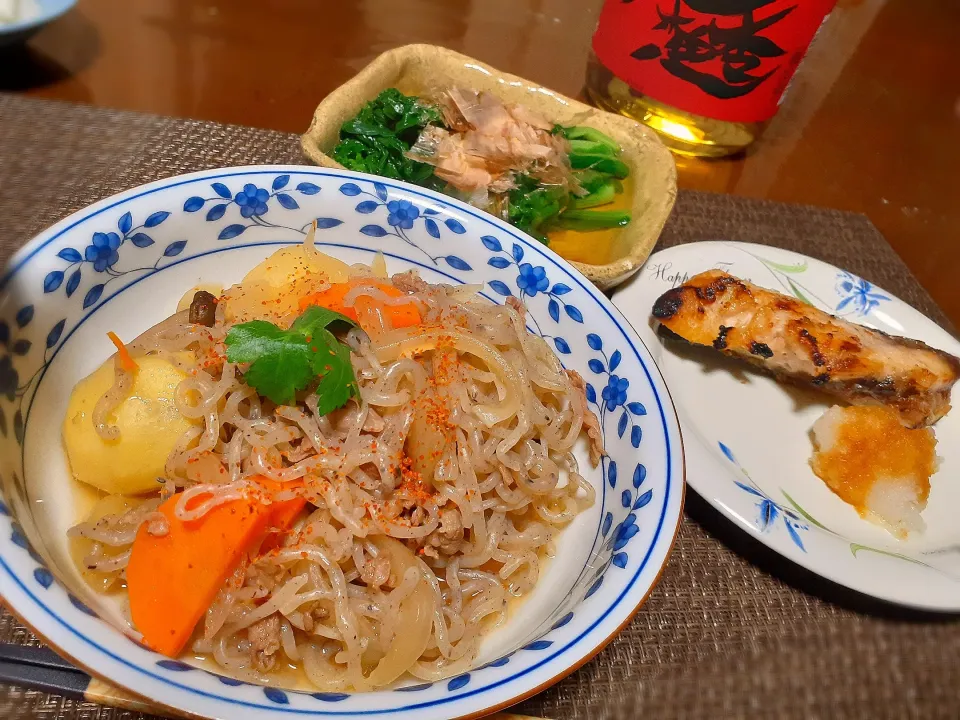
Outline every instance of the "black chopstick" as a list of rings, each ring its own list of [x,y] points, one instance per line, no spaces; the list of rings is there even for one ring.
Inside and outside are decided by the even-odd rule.
[[[47,648],[23,646],[10,643],[0,643],[0,684],[9,684],[60,695],[68,698],[103,704],[144,712],[162,713],[162,710],[151,705],[148,700],[140,701],[101,682],[96,692],[88,693],[92,679],[89,675]],[[489,720],[549,720],[545,718],[513,715],[506,711],[491,716]]]
[[[85,693],[91,681],[90,676],[47,648],[32,647],[0,642],[0,683],[11,684],[38,690],[55,693],[74,699],[85,699]]]
[[[83,672],[49,648],[25,646],[8,643],[0,643],[0,661],[14,663],[20,663],[42,667],[66,670],[77,672]]]

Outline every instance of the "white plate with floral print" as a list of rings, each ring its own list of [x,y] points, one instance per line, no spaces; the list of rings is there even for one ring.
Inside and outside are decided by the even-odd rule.
[[[817,418],[836,401],[815,392],[791,388],[713,351],[658,339],[649,312],[657,297],[698,273],[715,267],[772,290],[791,295],[842,318],[896,335],[917,339],[959,356],[960,344],[942,328],[888,292],[853,274],[808,257],[772,247],[734,242],[700,242],[666,249],[651,256],[636,277],[613,296],[614,303],[625,313],[655,357],[667,381],[680,416],[685,443],[689,485],[727,518],[779,553],[826,578],[876,598],[918,608],[941,611],[960,611],[960,526],[955,519],[960,506],[960,411],[956,408],[935,425],[941,465],[931,480],[931,493],[923,517],[927,530],[902,541],[863,519],[814,475],[808,463],[812,450],[810,430]]]
[[[655,363],[629,324],[594,285],[547,248],[494,217],[445,196],[405,184],[342,171],[298,166],[264,166],[214,170],[166,179],[114,196],[76,213],[33,240],[11,259],[0,285],[0,592],[9,607],[53,646],[91,672],[148,699],[191,716],[243,720],[300,716],[331,718],[363,717],[425,720],[479,716],[514,703],[548,686],[586,662],[634,615],[658,578],[678,529],[684,486],[682,446],[675,411]],[[249,685],[187,659],[166,659],[131,641],[102,618],[115,618],[116,608],[85,589],[67,554],[65,529],[77,519],[80,495],[69,475],[60,441],[60,429],[71,387],[112,353],[107,330],[130,339],[173,312],[181,295],[200,282],[233,283],[280,246],[301,242],[312,220],[318,221],[317,246],[347,262],[369,262],[382,250],[391,273],[416,268],[427,282],[478,284],[494,303],[516,296],[526,307],[530,327],[546,339],[567,367],[579,371],[589,383],[588,398],[601,420],[607,454],[595,471],[581,453],[581,469],[597,491],[596,502],[557,537],[555,559],[545,564],[537,586],[506,623],[487,638],[472,670],[431,683],[405,681],[388,690],[358,694]]]

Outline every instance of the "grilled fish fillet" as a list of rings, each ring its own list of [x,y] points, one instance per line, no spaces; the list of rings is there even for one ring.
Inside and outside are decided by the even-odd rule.
[[[882,404],[896,408],[904,425],[913,428],[931,425],[950,410],[950,390],[960,375],[960,359],[914,340],[893,336],[842,320],[785,295],[761,288],[716,269],[693,276],[686,284],[667,291],[654,304],[652,312],[661,325],[692,344],[711,346],[725,354],[747,361],[773,374],[778,379],[812,386],[857,405]]]

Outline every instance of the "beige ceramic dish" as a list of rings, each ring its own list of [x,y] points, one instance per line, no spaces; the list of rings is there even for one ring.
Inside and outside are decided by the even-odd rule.
[[[622,160],[628,164],[633,179],[632,222],[613,238],[612,261],[602,265],[571,263],[602,290],[620,284],[637,271],[651,252],[672,209],[676,194],[676,170],[673,158],[654,132],[628,118],[599,110],[450,50],[432,45],[408,45],[382,54],[356,76],[326,97],[316,109],[311,125],[301,139],[303,149],[308,158],[321,166],[337,168],[343,167],[326,154],[338,141],[340,126],[383,89],[394,87],[408,94],[417,94],[428,88],[440,88],[458,85],[495,93],[505,101],[527,105],[556,123],[586,125],[601,130],[616,140],[623,149]]]

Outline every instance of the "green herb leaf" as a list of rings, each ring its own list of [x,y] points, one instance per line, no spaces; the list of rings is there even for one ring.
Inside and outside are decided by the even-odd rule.
[[[278,404],[291,404],[294,400],[296,390],[305,387],[313,377],[311,352],[304,337],[299,333],[283,330],[269,322],[258,320],[236,325],[229,331],[226,340],[228,360],[233,363],[251,363],[245,377],[246,382],[259,392]]]
[[[307,336],[315,336],[322,330],[329,329],[331,325],[338,324],[348,327],[356,327],[357,323],[350,318],[336,311],[323,307],[314,305],[307,308],[292,324],[291,331],[295,331]]]
[[[325,414],[343,406],[352,397],[359,397],[359,390],[350,359],[350,352],[348,347],[335,341],[328,346],[328,355],[325,359],[322,352],[317,354],[317,363],[325,366],[317,369],[323,374],[316,390],[318,397],[317,410],[318,414]],[[328,330],[321,331],[333,338]]]
[[[249,367],[244,377],[247,384],[275,403],[289,405],[296,401],[296,392],[307,387],[317,376],[321,376],[317,390],[320,395],[318,410],[324,414],[342,406],[353,396],[357,396],[359,391],[350,360],[349,348],[339,342],[328,328],[337,324],[356,326],[352,320],[341,314],[326,308],[312,306],[297,318],[289,330],[283,330],[270,322],[257,320],[232,326],[226,337],[227,360],[233,363],[247,363]]]

